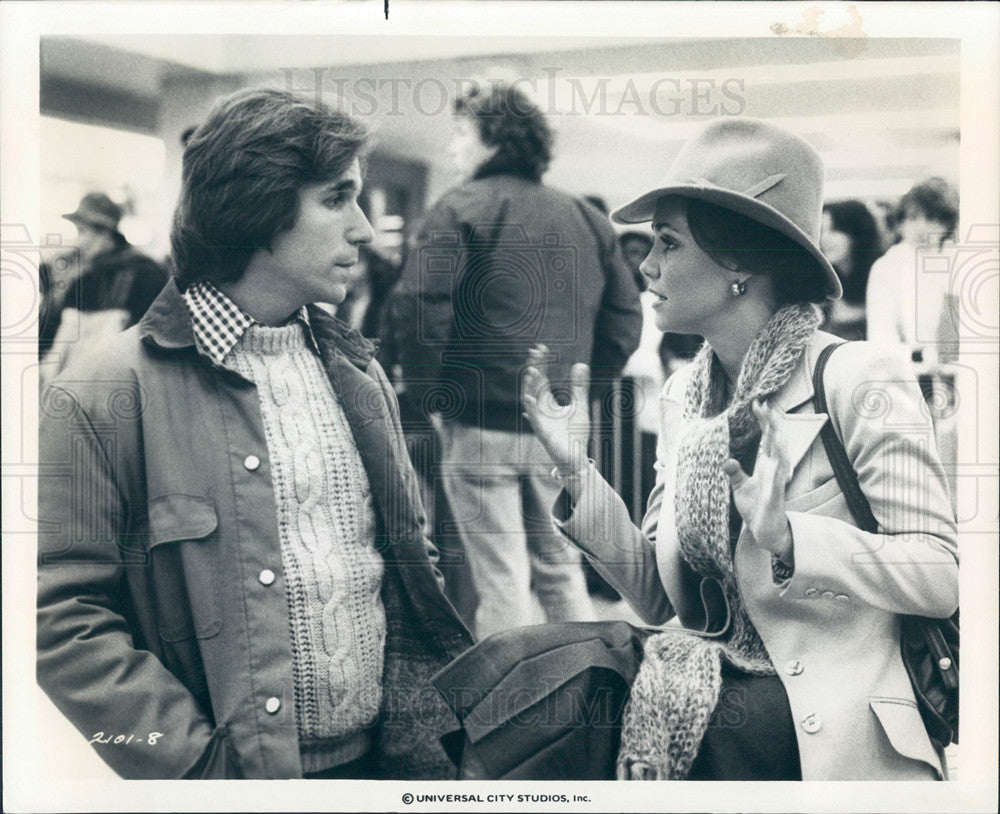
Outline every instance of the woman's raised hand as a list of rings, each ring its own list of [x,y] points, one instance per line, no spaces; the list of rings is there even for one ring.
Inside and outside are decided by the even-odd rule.
[[[786,515],[785,492],[790,476],[790,470],[784,436],[778,430],[775,408],[758,400],[753,403],[752,408],[762,428],[762,434],[753,474],[748,476],[735,459],[729,459],[722,467],[730,481],[736,507],[757,544],[770,551],[788,566],[793,565],[791,530]]]
[[[568,476],[583,469],[587,461],[586,445],[589,434],[589,367],[581,363],[575,364],[571,371],[570,402],[561,406],[554,396],[548,374],[549,350],[540,344],[529,351],[528,366],[522,379],[521,395],[524,412],[537,436],[562,474]]]

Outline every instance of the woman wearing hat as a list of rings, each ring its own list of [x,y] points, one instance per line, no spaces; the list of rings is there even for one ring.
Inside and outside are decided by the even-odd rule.
[[[824,171],[818,154],[800,138],[760,121],[729,119],[713,123],[683,147],[664,183],[611,215],[619,223],[651,221],[655,244],[641,268],[654,294],[657,326],[663,331],[700,334],[706,342],[693,362],[670,378],[660,396],[657,479],[641,529],[631,524],[626,506],[586,459],[586,366],[574,367],[571,403],[559,405],[546,378],[546,349],[536,348],[522,385],[525,413],[556,464],[553,474],[565,484],[554,511],[557,525],[648,623],[660,625],[676,616],[685,630],[671,627],[649,638],[624,720],[618,765],[619,777],[678,779],[930,779],[944,777],[942,758],[924,728],[900,654],[900,620],[905,614],[947,618],[959,605],[955,524],[922,395],[910,372],[865,342],[847,344],[831,356],[824,377],[828,415],[814,412],[812,374],[818,355],[837,338],[819,331],[819,302],[841,296],[839,279],[818,248]],[[878,534],[856,528],[818,434],[828,420],[842,441],[879,525]]]

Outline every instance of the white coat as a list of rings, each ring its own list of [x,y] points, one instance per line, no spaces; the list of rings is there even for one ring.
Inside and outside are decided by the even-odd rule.
[[[786,689],[798,740],[803,780],[930,779],[944,777],[943,762],[927,736],[900,653],[900,619],[904,614],[946,618],[958,607],[958,558],[955,523],[943,471],[936,451],[930,415],[911,371],[866,342],[851,343],[834,352],[824,375],[829,415],[814,412],[812,374],[819,351],[837,338],[821,332],[815,336],[789,381],[772,397],[789,452],[792,474],[786,490],[786,510],[793,537],[794,574],[782,583],[774,579],[769,552],[756,544],[744,526],[736,545],[733,565],[747,610]],[[634,527],[623,502],[593,469],[584,474],[583,495],[569,514],[555,516],[556,524],[648,623],[663,624],[676,615],[687,628],[703,629],[705,608],[691,570],[682,566],[674,518],[674,489],[678,447],[684,435],[683,396],[690,367],[670,377],[661,394],[658,476],[641,529]],[[859,530],[854,524],[818,433],[830,419],[845,447],[880,527],[877,535]]]

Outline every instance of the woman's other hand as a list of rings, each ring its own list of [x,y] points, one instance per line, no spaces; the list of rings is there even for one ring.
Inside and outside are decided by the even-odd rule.
[[[730,481],[736,507],[756,543],[773,554],[787,566],[793,566],[792,535],[786,515],[785,491],[790,478],[790,470],[784,438],[776,426],[776,409],[757,400],[751,405],[763,431],[752,476],[747,475],[736,459],[729,459],[722,467]]]
[[[589,366],[581,363],[575,364],[571,371],[570,402],[564,406],[560,404],[553,393],[548,374],[549,350],[540,344],[529,351],[528,362],[521,384],[521,396],[525,417],[529,420],[536,435],[548,452],[561,475],[568,476],[579,472],[587,463],[587,441],[589,437]]]

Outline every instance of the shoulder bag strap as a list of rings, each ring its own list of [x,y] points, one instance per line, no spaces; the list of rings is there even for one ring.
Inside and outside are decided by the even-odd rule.
[[[869,502],[861,490],[855,469],[849,459],[845,449],[833,426],[832,417],[828,417],[828,421],[823,426],[820,435],[835,476],[854,519],[860,529],[874,533],[878,531],[878,523],[871,510]],[[824,348],[818,357],[813,375],[814,395],[813,399],[816,412],[830,414],[827,407],[823,377],[826,363],[833,352],[844,343],[833,343]]]

